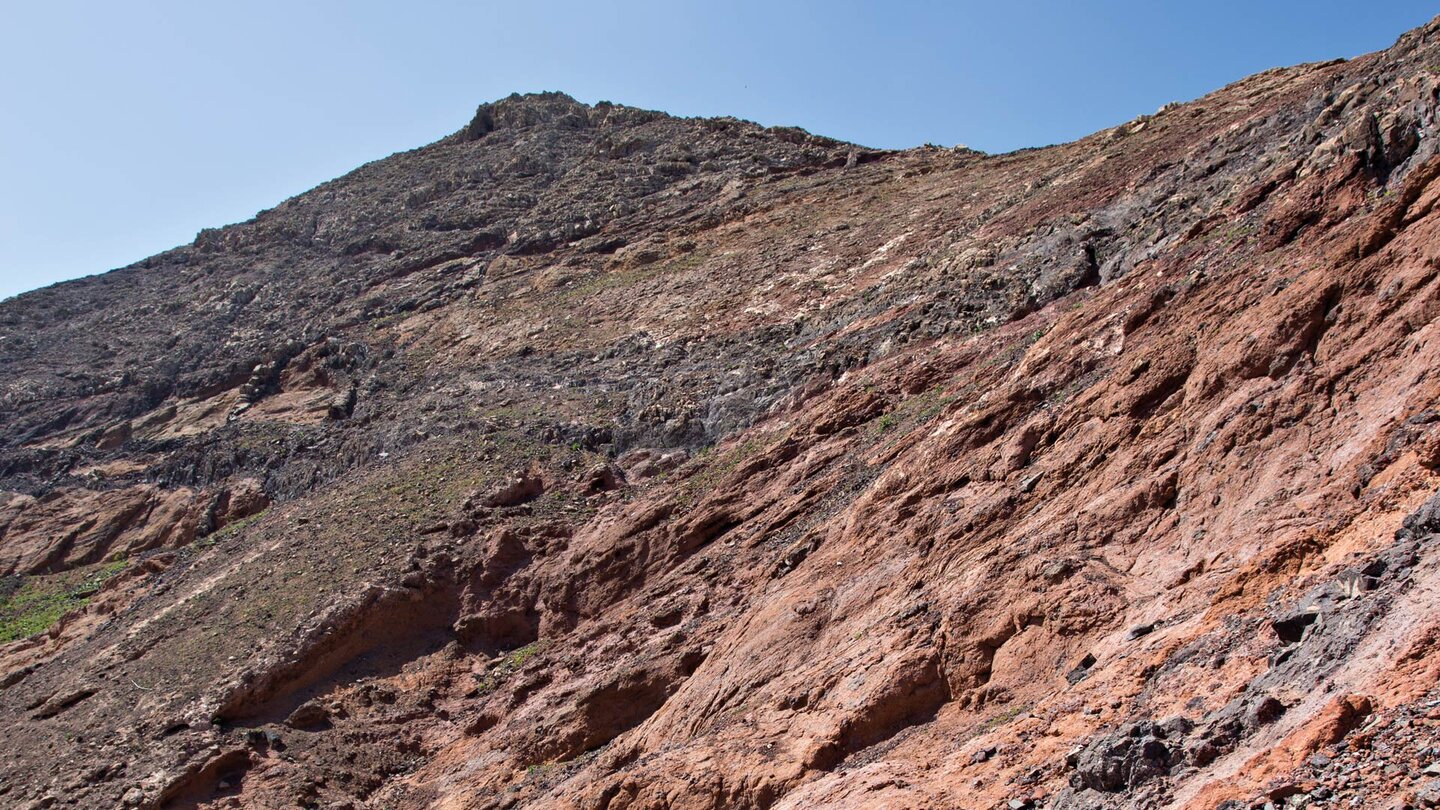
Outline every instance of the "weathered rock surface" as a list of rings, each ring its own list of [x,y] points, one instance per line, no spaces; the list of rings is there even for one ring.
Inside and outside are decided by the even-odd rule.
[[[458,134],[389,158],[144,263],[0,302],[0,596],[121,559],[127,567],[47,630],[0,646],[0,804],[17,807],[868,808],[1379,806],[1440,803],[1440,646],[1440,125],[1440,24],[1432,23],[1373,56],[1267,72],[1071,144],[998,156],[932,148],[885,153],[728,119],[692,120],[550,94],[486,103]]]

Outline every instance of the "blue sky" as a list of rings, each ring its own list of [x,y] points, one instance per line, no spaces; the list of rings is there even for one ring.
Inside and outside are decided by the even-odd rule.
[[[0,296],[123,265],[192,239],[198,229],[238,221],[369,160],[429,142],[462,127],[478,103],[518,91],[563,90],[588,103],[603,99],[685,115],[732,115],[884,147],[961,143],[991,152],[1066,141],[1273,66],[1355,55],[1386,47],[1401,33],[1440,13],[1440,4],[1394,0],[1366,4],[1321,0],[1180,3],[1163,0],[879,2],[599,2],[592,0],[391,3],[312,0],[213,2],[0,0]]]

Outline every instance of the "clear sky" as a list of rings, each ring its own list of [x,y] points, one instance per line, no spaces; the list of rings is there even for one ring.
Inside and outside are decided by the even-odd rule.
[[[1273,66],[1351,56],[1390,46],[1398,35],[1440,13],[1440,2],[1321,0],[1007,0],[934,2],[553,0],[461,1],[197,0],[0,0],[0,296],[123,265],[192,239],[199,228],[236,222],[367,161],[435,140],[465,125],[477,104],[519,91],[562,90],[586,102],[607,100],[684,115],[731,115],[883,147],[960,143],[993,152],[1066,141]]]

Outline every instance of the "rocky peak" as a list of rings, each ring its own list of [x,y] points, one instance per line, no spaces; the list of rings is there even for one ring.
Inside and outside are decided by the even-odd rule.
[[[501,100],[481,104],[470,122],[462,132],[463,138],[469,141],[479,140],[497,129],[509,129],[538,126],[565,128],[582,128],[590,126],[596,109],[581,103],[564,93],[552,92],[513,94]]]

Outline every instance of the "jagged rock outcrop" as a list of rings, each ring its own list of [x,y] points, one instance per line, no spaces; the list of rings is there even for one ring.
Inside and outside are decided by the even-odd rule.
[[[488,103],[454,136],[381,161],[141,264],[0,302],[0,630],[0,714],[7,729],[0,802],[17,807],[865,808],[1379,806],[1437,801],[1440,555],[1440,133],[1439,22],[1370,57],[1270,71],[1070,144],[997,156],[931,147],[889,153],[728,119],[685,119],[546,93]]]

